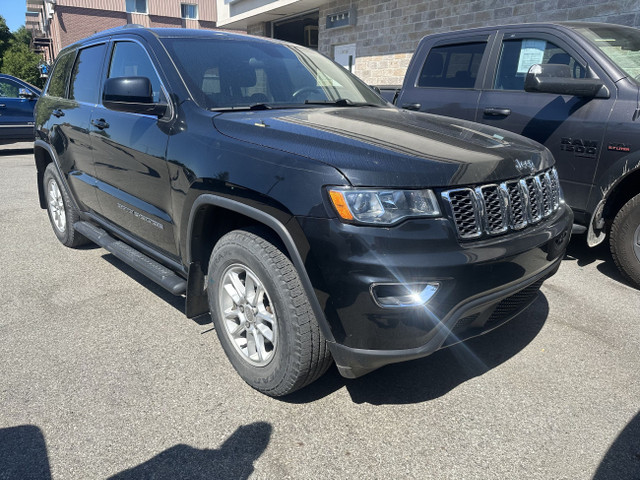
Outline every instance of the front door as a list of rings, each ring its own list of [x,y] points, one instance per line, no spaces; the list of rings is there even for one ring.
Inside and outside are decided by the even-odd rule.
[[[172,218],[170,212],[171,198],[169,174],[165,158],[168,135],[156,116],[114,111],[99,104],[93,112],[90,127],[94,153],[93,157],[101,215],[147,244],[173,255],[177,255]],[[110,61],[106,73],[106,78],[143,76],[150,79],[156,101],[167,102],[160,79],[146,50],[141,44],[133,41],[118,41],[113,44]]]
[[[476,120],[480,122],[515,132],[544,144],[552,153],[556,160],[557,169],[562,183],[567,203],[576,210],[585,210],[598,161],[602,150],[605,124],[615,102],[616,88],[602,72],[593,69],[581,55],[558,38],[550,34],[507,32],[503,36],[497,57],[493,64],[493,74],[489,75],[480,99]],[[524,79],[531,64],[554,63],[568,65],[574,78],[598,76],[605,82],[611,94],[610,99],[598,98],[589,99],[573,96],[542,93],[524,92]]]
[[[21,98],[19,94],[22,85],[8,78],[0,78],[0,140],[30,139],[34,139],[34,126],[33,110],[36,100],[28,98]]]

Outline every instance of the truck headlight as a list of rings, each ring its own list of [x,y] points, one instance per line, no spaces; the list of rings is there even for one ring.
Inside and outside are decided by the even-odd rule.
[[[410,217],[434,217],[440,215],[440,210],[434,193],[430,190],[404,190],[370,189],[339,187],[331,187],[329,191],[329,196],[334,207],[341,219],[367,224],[378,225],[390,225]]]

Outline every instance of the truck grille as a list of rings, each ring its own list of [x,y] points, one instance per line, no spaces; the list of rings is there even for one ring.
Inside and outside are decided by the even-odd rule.
[[[480,185],[474,188],[458,188],[442,192],[442,196],[454,221],[459,237],[463,239],[475,239],[485,235],[494,236],[510,231],[519,230],[536,223],[549,216],[559,208],[561,201],[561,191],[556,169],[552,168],[536,175],[497,184]]]

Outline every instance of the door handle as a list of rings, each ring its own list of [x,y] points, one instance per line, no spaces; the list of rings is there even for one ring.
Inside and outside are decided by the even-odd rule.
[[[421,107],[421,104],[419,103],[413,103],[411,104],[403,104],[402,107],[404,109],[414,111],[419,111]]]
[[[511,111],[509,108],[499,108],[492,107],[484,109],[484,113],[485,115],[494,116],[506,116],[510,115]]]
[[[6,108],[6,104],[0,104],[0,108]]]
[[[57,109],[52,112],[53,113],[51,114],[58,118],[59,118],[65,115],[65,114],[62,110],[58,109]]]
[[[91,124],[101,130],[108,128],[109,128],[109,124],[103,119],[98,119],[100,120],[91,120]]]

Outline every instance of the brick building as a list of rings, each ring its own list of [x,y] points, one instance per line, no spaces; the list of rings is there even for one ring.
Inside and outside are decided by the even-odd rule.
[[[330,2],[319,0],[217,0],[218,26],[223,28],[246,29],[249,33],[289,40],[316,48],[353,71],[366,82],[373,84],[401,84],[411,56],[421,38],[427,34],[459,29],[492,25],[529,22],[577,20],[608,22],[640,27],[640,0],[473,0],[337,0]]]
[[[26,27],[33,32],[33,49],[42,53],[47,61],[53,59],[62,48],[76,41],[103,30],[129,24],[139,24],[149,27],[215,28],[216,24],[216,5],[214,0],[27,0]]]

